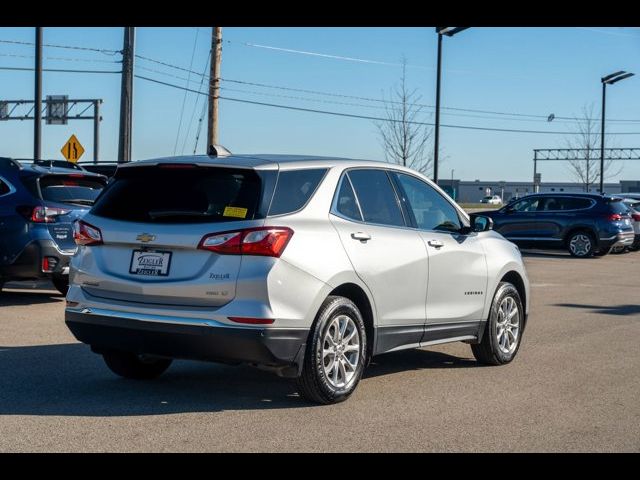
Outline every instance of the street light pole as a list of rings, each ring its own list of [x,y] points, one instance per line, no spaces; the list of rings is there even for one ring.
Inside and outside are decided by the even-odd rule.
[[[600,183],[599,187],[600,195],[604,193],[603,183],[604,185],[604,159],[605,137],[605,118],[606,96],[606,82],[602,82],[602,102],[601,125],[601,137],[600,160]]]
[[[600,182],[599,189],[601,194],[604,194],[604,159],[605,137],[605,124],[606,102],[606,86],[615,84],[619,81],[630,77],[634,75],[634,73],[630,73],[623,71],[619,71],[601,78],[602,86],[602,103],[601,126],[600,172]]]
[[[36,27],[35,71],[34,108],[34,160],[41,160],[41,138],[42,116],[42,45],[42,27]]]
[[[436,94],[435,113],[434,142],[434,156],[433,177],[433,181],[436,185],[438,181],[439,144],[439,134],[440,112],[440,96],[441,74],[441,64],[442,42],[442,33],[438,32],[437,64]]]
[[[438,36],[437,63],[436,93],[435,112],[434,141],[434,153],[433,180],[437,185],[438,179],[439,149],[439,137],[440,115],[440,100],[441,78],[441,66],[442,44],[442,38],[444,34],[451,37],[457,33],[468,28],[469,27],[436,27],[435,29]]]

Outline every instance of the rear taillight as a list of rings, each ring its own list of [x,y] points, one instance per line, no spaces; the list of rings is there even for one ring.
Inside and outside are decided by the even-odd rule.
[[[252,255],[280,257],[294,232],[290,228],[284,227],[262,227],[235,231],[209,234],[203,237],[198,246],[198,248],[207,250],[222,254]]]
[[[634,221],[640,221],[640,213],[636,213],[632,214],[632,217]]]
[[[61,208],[44,206],[35,206],[31,212],[30,221],[36,223],[55,223],[58,216],[68,214],[70,210]]]
[[[619,214],[610,214],[606,216],[607,220],[612,221],[621,221],[623,218],[623,216]]]
[[[73,223],[73,236],[74,240],[77,245],[90,246],[101,245],[103,242],[100,229],[81,220],[79,220]]]

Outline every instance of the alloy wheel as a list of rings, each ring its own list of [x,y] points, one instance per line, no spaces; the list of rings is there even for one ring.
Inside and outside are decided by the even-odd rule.
[[[356,324],[352,318],[346,315],[340,315],[332,320],[325,334],[322,345],[322,358],[324,373],[327,380],[334,388],[343,388],[348,385],[356,373],[360,358],[360,335]]]

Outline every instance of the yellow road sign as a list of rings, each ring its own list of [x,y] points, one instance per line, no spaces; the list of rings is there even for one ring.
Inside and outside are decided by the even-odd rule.
[[[62,148],[61,152],[67,161],[74,163],[76,163],[83,154],[85,150],[78,140],[75,135],[72,135]]]

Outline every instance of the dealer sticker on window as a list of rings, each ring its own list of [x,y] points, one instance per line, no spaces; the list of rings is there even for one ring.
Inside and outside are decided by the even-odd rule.
[[[169,270],[172,252],[166,251],[134,250],[132,254],[132,258],[129,270],[131,274],[153,276],[166,276],[169,274]]]
[[[248,210],[247,208],[226,206],[222,215],[227,217],[246,218]]]

